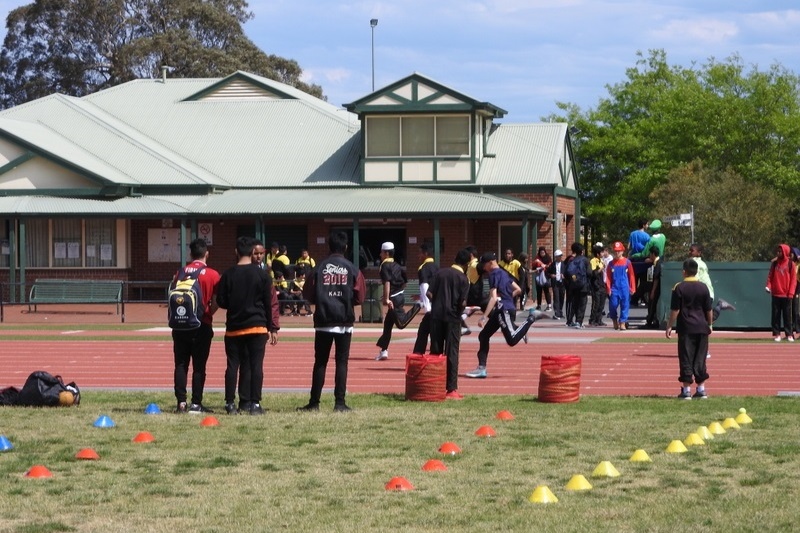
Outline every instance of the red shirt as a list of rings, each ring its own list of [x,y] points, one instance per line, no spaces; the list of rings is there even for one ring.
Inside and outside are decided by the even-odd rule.
[[[220,280],[220,275],[215,269],[208,267],[202,260],[196,260],[187,264],[184,270],[191,273],[200,270],[198,277],[202,293],[203,302],[203,315],[200,321],[208,325],[212,325],[213,317],[210,307],[210,303],[217,290],[217,286]],[[177,272],[173,281],[177,280]]]

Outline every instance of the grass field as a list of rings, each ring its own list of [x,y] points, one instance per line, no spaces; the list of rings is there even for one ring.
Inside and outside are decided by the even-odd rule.
[[[15,447],[0,454],[0,532],[86,532],[413,531],[606,531],[610,532],[675,531],[789,531],[797,529],[800,469],[800,434],[797,398],[719,397],[690,402],[661,398],[585,397],[575,404],[547,404],[516,396],[469,396],[464,402],[415,403],[393,395],[350,395],[353,413],[333,414],[329,396],[320,413],[297,413],[294,408],[306,402],[306,395],[270,394],[262,402],[269,412],[261,417],[216,415],[221,425],[203,428],[201,416],[171,414],[173,396],[167,392],[86,392],[81,407],[54,409],[0,408],[0,431]],[[672,440],[683,440],[699,427],[737,415],[743,406],[754,421],[679,454],[664,452]],[[528,498],[539,485],[546,485],[559,499],[558,503],[531,503]],[[411,492],[387,491],[383,486],[395,476],[404,476],[415,487]],[[575,474],[583,474],[594,487],[587,491],[568,491],[564,487]],[[610,461],[622,476],[594,478],[591,473],[601,461]],[[36,480],[23,475],[34,465],[45,465],[54,477]],[[420,467],[430,459],[442,459],[449,470],[425,473]],[[74,455],[86,446],[98,452],[99,461],[79,461]],[[448,440],[463,450],[456,456],[442,455],[437,449]],[[151,432],[157,441],[145,445],[131,441],[141,431]],[[97,428],[92,425],[101,414],[116,422],[115,428]],[[474,432],[485,424],[495,428],[496,438],[477,437]],[[653,462],[629,462],[636,449],[645,449]],[[144,414],[146,404],[157,402],[165,412],[158,415]],[[494,418],[500,410],[511,410],[516,419],[507,422]],[[210,393],[208,405],[222,405],[220,393]]]

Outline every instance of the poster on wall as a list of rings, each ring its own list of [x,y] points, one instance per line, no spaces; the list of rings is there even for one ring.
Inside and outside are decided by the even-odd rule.
[[[148,231],[148,262],[154,263],[161,262],[168,262],[175,263],[180,262],[180,228],[150,228]]]

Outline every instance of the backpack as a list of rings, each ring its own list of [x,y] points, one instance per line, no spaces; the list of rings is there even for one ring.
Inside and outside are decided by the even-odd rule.
[[[586,261],[584,256],[579,256],[574,258],[568,263],[566,271],[570,289],[579,292],[588,292],[589,286],[586,268]]]
[[[204,310],[201,285],[198,278],[203,269],[198,269],[193,272],[187,272],[184,267],[178,274],[174,287],[168,292],[168,326],[175,330],[190,330],[199,328]]]
[[[65,385],[60,375],[55,376],[45,371],[37,371],[30,374],[19,394],[17,400],[17,405],[26,406],[63,406],[80,405],[80,392],[78,386],[73,382]]]

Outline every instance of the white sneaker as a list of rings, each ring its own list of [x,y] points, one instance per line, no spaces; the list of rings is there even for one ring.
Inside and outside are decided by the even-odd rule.
[[[795,342],[795,338],[792,336],[788,337],[787,336],[787,341],[790,342]]]
[[[375,360],[378,361],[387,360],[389,357],[388,350],[381,350],[379,354],[375,357]]]
[[[781,337],[779,336],[777,336],[774,338],[774,342],[781,342]]]

